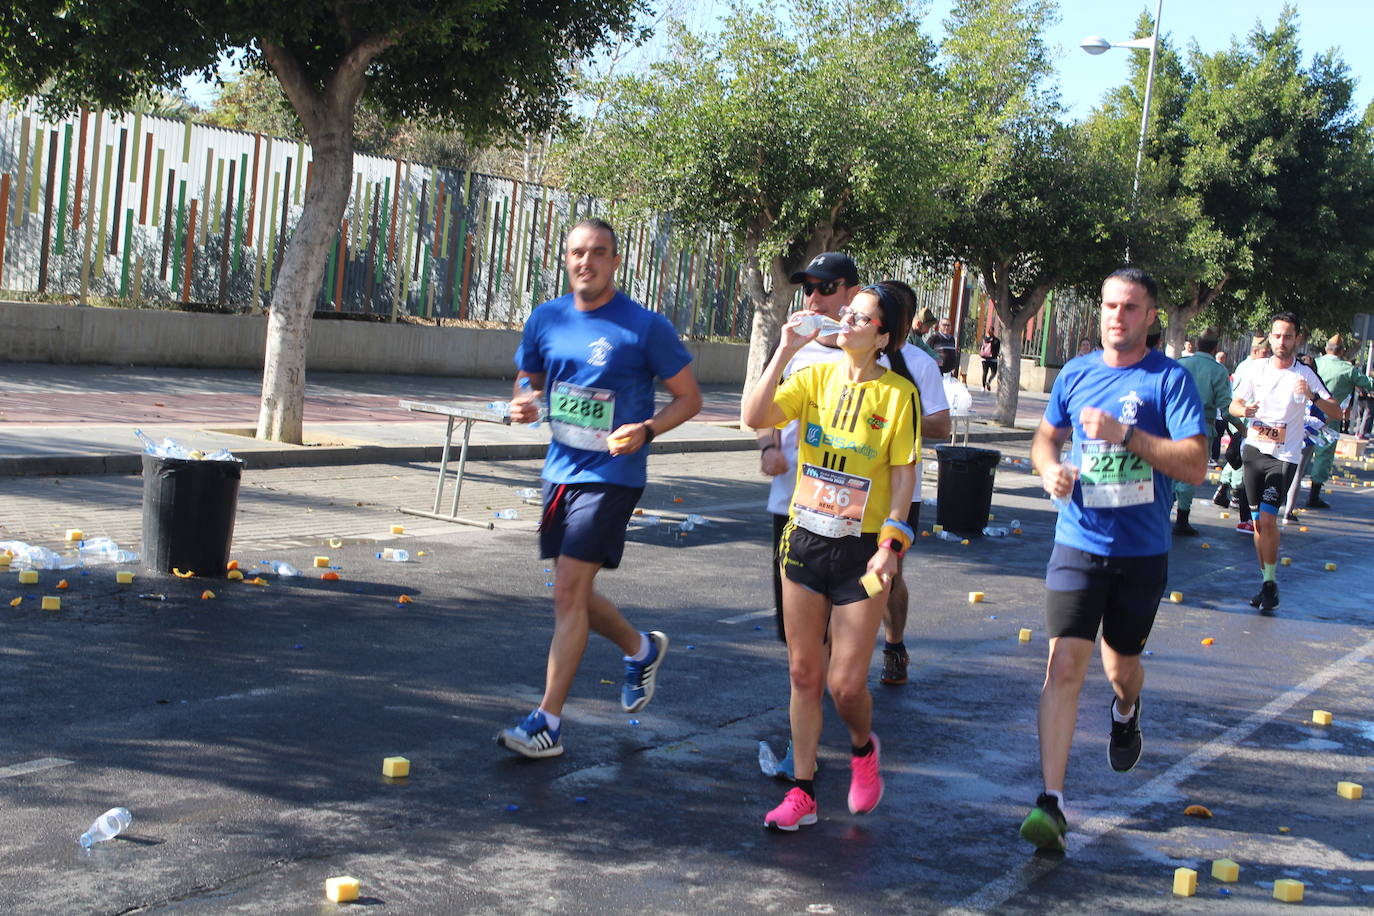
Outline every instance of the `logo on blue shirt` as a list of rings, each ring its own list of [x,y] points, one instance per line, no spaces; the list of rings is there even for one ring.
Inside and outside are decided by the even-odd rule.
[[[808,445],[815,446],[819,446],[822,439],[822,428],[817,424],[808,422],[805,434],[805,440]]]

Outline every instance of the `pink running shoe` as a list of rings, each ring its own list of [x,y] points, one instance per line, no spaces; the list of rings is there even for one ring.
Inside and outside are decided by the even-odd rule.
[[[1253,523],[1248,521],[1242,521],[1237,524],[1236,529],[1239,532],[1253,534],[1255,530]]]
[[[814,799],[798,786],[788,791],[781,803],[766,815],[764,826],[769,829],[788,831],[796,831],[799,826],[812,825],[817,822],[817,807]]]
[[[848,796],[848,804],[850,812],[856,814],[868,813],[876,807],[881,799],[884,791],[884,784],[879,771],[880,757],[880,743],[876,734],[870,733],[870,739],[873,745],[873,752],[863,757],[851,757],[851,784]]]

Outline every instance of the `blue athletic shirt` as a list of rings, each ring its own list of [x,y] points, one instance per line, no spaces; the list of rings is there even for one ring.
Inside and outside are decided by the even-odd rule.
[[[557,396],[558,382],[577,387],[562,390],[578,397],[574,405],[598,407],[610,392],[612,411],[587,427],[589,437],[625,424],[643,421],[654,415],[656,379],[669,379],[691,363],[691,357],[668,319],[643,307],[619,290],[608,303],[587,313],[576,308],[571,292],[538,306],[526,322],[514,363],[523,372],[546,375],[545,395],[552,417],[555,407],[565,410],[568,400]],[[635,487],[646,485],[648,448],[614,458],[602,445],[598,448],[573,447],[555,438],[549,448],[541,477],[553,483],[606,483]]]
[[[1074,358],[1062,368],[1053,386],[1044,417],[1056,429],[1073,428],[1072,465],[1083,468],[1082,446],[1086,436],[1078,420],[1084,407],[1096,407],[1151,434],[1177,440],[1205,434],[1207,425],[1198,391],[1190,374],[1177,362],[1152,349],[1140,361],[1124,369],[1105,365],[1102,350]],[[1085,508],[1081,481],[1075,483],[1072,503],[1059,513],[1055,536],[1056,542],[1094,554],[1112,556],[1148,556],[1166,553],[1172,544],[1168,519],[1173,492],[1171,480],[1153,468],[1153,502],[1115,508]]]

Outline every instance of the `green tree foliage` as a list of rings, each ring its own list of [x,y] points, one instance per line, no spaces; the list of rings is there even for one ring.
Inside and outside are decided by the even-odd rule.
[[[588,87],[598,113],[575,132],[567,157],[571,178],[578,189],[622,200],[626,211],[670,211],[683,230],[726,228],[743,254],[749,294],[755,308],[746,383],[757,377],[772,350],[795,288],[787,278],[817,253],[861,240],[869,247],[895,241],[905,229],[930,214],[936,139],[934,47],[921,32],[918,15],[901,0],[849,0],[840,4],[794,0],[786,23],[770,11],[735,5],[718,37],[702,38],[676,26],[670,31],[671,53],[644,73],[600,80]]]
[[[1012,426],[1018,398],[1022,336],[1031,318],[1040,312],[1049,291],[1059,286],[1099,283],[1120,252],[1121,215],[1129,198],[1129,173],[1123,185],[1120,162],[1093,156],[1083,129],[1060,123],[1061,110],[1050,82],[1052,66],[1040,36],[1057,13],[1052,0],[957,0],[946,24],[947,36],[941,48],[946,61],[946,107],[951,133],[937,194],[943,207],[940,218],[924,232],[924,251],[932,256],[961,260],[975,270],[1002,323],[1003,346],[999,355],[997,421]]]
[[[1279,308],[1299,311],[1307,324],[1346,326],[1361,289],[1367,290],[1374,226],[1368,218],[1374,185],[1368,134],[1351,105],[1353,86],[1344,65],[1332,54],[1317,55],[1310,67],[1303,67],[1295,11],[1287,7],[1272,32],[1257,25],[1245,39],[1211,55],[1192,48],[1186,68],[1166,41],[1161,46],[1146,152],[1139,215],[1131,229],[1132,257],[1161,279],[1170,351],[1178,353],[1191,321],[1230,327],[1262,324],[1262,316]],[[1128,84],[1115,90],[1089,121],[1096,148],[1102,156],[1125,156],[1128,135],[1140,121],[1146,55],[1137,55]],[[1153,22],[1142,15],[1136,34],[1150,35]]]
[[[313,148],[314,170],[303,213],[281,264],[270,311],[258,436],[300,442],[306,348],[314,294],[350,190],[355,113],[362,97],[396,121],[425,119],[435,126],[461,128],[474,137],[548,128],[562,112],[573,60],[632,26],[638,0],[389,0],[383,3],[346,0],[326,4],[285,0],[188,0],[168,5],[136,0],[10,0],[0,16],[0,88],[13,95],[44,94],[49,108],[60,113],[83,103],[128,108],[139,94],[176,84],[194,72],[211,79],[222,54],[232,55],[241,69],[269,71],[278,79]]]

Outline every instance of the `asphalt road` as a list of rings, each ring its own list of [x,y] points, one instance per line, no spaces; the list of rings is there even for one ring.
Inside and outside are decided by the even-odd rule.
[[[998,469],[994,525],[1019,520],[1024,534],[961,545],[924,537],[910,557],[912,683],[894,689],[872,683],[888,793],[875,813],[857,818],[845,810],[847,740],[831,710],[823,738],[819,825],[785,836],[760,827],[786,787],[759,774],[757,741],[786,742],[786,657],[773,632],[762,487],[752,453],[659,456],[642,506],[662,524],[636,522],[623,568],[599,580],[635,624],[666,630],[673,641],[653,704],[632,718],[618,709],[619,658],[606,642],[592,641],[564,721],[565,756],[530,762],[496,748],[492,737],[538,702],[550,623],[547,564],[535,556],[532,523],[522,518],[492,532],[427,522],[393,511],[432,492],[432,465],[256,472],[243,486],[235,555],[245,567],[280,558],[304,568],[320,553],[340,567],[341,581],[272,577],[267,586],[209,582],[146,575],[118,587],[108,566],[21,588],[7,572],[0,597],[24,599],[0,617],[0,909],[18,913],[240,912],[321,913],[327,876],[359,877],[363,904],[398,913],[654,913],[1279,912],[1271,882],[1288,876],[1306,883],[1305,908],[1345,910],[1374,907],[1374,828],[1365,801],[1338,798],[1339,779],[1374,787],[1374,628],[1370,624],[1371,490],[1339,490],[1334,512],[1304,517],[1308,532],[1284,532],[1281,611],[1262,619],[1245,602],[1256,582],[1252,549],[1211,506],[1194,508],[1203,538],[1174,547],[1169,585],[1184,601],[1163,606],[1148,650],[1142,763],[1130,774],[1113,774],[1106,761],[1108,687],[1096,667],[1084,691],[1068,786],[1070,845],[1066,857],[1037,857],[1015,832],[1039,788],[1034,715],[1045,655],[1041,580],[1054,518],[1030,475],[1008,464]],[[138,530],[136,479],[0,479],[0,538],[85,525],[87,535]],[[532,461],[478,463],[467,509],[504,508],[538,473]],[[83,854],[75,837],[113,804],[134,811],[130,833]],[[1172,896],[1173,870],[1184,865],[1200,871],[1196,898]],[[1224,856],[1241,864],[1240,881],[1226,886],[1209,877],[1211,860]],[[412,776],[392,783],[380,775],[382,757],[408,756]],[[406,565],[377,559],[383,545],[409,549]],[[683,535],[674,522],[701,513],[709,523]],[[62,611],[41,612],[38,596],[62,595]],[[1182,814],[1194,802],[1212,809],[1209,821]],[[1330,727],[1310,724],[1316,708],[1334,713]]]

